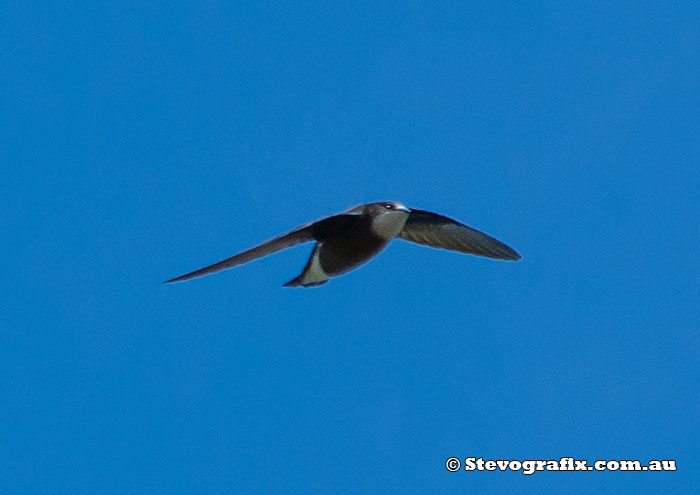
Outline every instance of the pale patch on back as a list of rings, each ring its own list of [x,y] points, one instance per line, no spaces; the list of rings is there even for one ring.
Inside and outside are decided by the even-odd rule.
[[[408,218],[408,212],[397,210],[384,212],[373,218],[372,225],[372,229],[374,233],[383,238],[389,240],[395,238],[402,230]]]

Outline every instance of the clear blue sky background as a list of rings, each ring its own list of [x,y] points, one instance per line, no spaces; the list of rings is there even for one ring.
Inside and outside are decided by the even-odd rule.
[[[215,2],[90,2],[12,2],[1,7],[0,244],[3,274],[0,286],[0,480],[2,493],[692,493],[700,482],[699,300],[700,12],[697,2],[476,2],[250,4]],[[501,238],[524,254],[520,263],[497,262],[397,241],[371,263],[318,289],[283,289],[280,285],[299,273],[312,246],[303,246],[203,279],[167,287],[159,282],[224,257],[305,222],[372,200],[393,200],[446,214]],[[447,473],[444,463],[449,456],[501,459],[677,459],[676,473]]]

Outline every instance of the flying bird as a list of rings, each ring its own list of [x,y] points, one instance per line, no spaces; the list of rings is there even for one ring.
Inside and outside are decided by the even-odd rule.
[[[513,249],[492,237],[445,216],[427,211],[409,208],[398,202],[376,202],[356,206],[345,211],[304,225],[233,256],[208,266],[168,280],[164,283],[178,282],[202,276],[239,265],[301,243],[316,241],[308,262],[300,275],[286,283],[285,287],[303,286],[308,287],[323,285],[332,277],[343,274],[360,266],[378,254],[396,237],[423,245],[504,260],[518,260],[522,257]]]

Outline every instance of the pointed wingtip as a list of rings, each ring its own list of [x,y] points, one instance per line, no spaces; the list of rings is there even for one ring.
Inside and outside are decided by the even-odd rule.
[[[500,242],[493,248],[487,251],[483,252],[475,252],[474,254],[491,258],[496,259],[507,261],[517,261],[521,260],[522,256],[518,252],[506,245]]]
[[[515,262],[519,261],[523,258],[522,257],[518,252],[514,251],[510,252],[508,252],[504,254],[501,254],[500,258],[507,261],[515,261]]]
[[[497,255],[493,256],[504,260],[511,261],[519,261],[522,257],[520,253],[514,249],[507,245],[497,240],[498,246],[497,244],[498,249],[496,251]]]

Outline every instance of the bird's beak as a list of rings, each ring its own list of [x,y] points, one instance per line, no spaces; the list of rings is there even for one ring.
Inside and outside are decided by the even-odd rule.
[[[404,205],[400,205],[396,207],[396,210],[401,211],[403,211],[407,213],[410,213],[411,210],[405,206]]]

